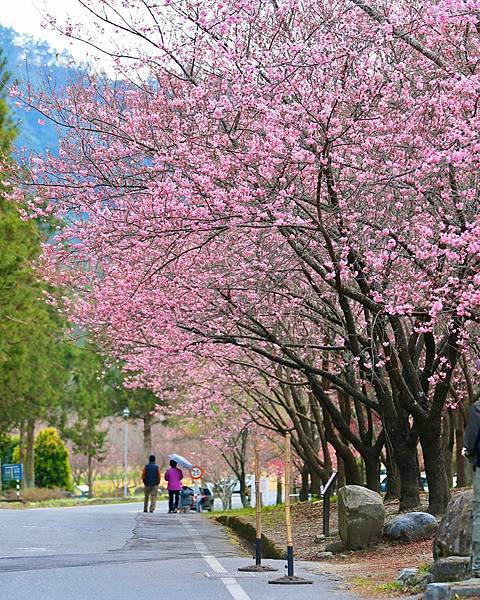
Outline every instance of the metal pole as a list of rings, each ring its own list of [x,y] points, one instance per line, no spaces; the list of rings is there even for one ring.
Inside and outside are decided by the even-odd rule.
[[[323,500],[323,533],[325,537],[329,537],[329,531],[330,509],[330,490],[327,490],[324,495]]]
[[[124,443],[124,498],[128,497],[128,416],[125,420],[125,429],[124,434],[125,432]]]
[[[16,493],[17,501],[20,501],[20,481],[18,478],[16,481]]]

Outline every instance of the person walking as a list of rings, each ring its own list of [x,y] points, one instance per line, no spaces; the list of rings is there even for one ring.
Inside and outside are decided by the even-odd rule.
[[[155,463],[155,455],[149,455],[149,463],[144,468],[142,472],[142,479],[144,486],[144,512],[154,513],[155,510],[159,484],[160,482],[160,469]],[[149,500],[150,498],[150,508],[148,508]]]
[[[480,578],[480,401],[476,401],[469,409],[468,422],[464,434],[464,453],[472,463],[474,471],[473,490],[472,515],[473,522],[472,535],[471,568],[473,577]]]
[[[170,468],[166,472],[164,477],[167,482],[167,487],[169,494],[169,513],[177,512],[179,503],[179,495],[182,488],[181,480],[183,479],[183,473],[177,466],[178,463],[174,460],[170,460]]]

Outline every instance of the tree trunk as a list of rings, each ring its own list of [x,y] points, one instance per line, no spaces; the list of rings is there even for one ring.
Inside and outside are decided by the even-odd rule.
[[[342,458],[337,454],[337,488],[344,487],[346,484],[345,471],[344,462]]]
[[[35,485],[35,480],[34,467],[35,463],[34,454],[34,446],[35,424],[35,419],[30,418],[27,420],[26,435],[26,446],[25,469],[25,483],[27,488],[34,487]]]
[[[465,458],[462,453],[464,430],[463,418],[458,409],[457,409],[454,416],[455,436],[456,471],[457,477],[457,481],[456,486],[460,488],[466,487],[469,484],[467,479],[466,462]]]
[[[278,505],[282,504],[283,498],[283,485],[281,476],[277,476],[276,485],[276,505]]]
[[[25,423],[22,419],[19,426],[19,462],[25,466]],[[26,487],[25,475],[24,473],[24,477],[21,483],[21,487],[24,488]]]
[[[322,481],[318,474],[312,471],[310,477],[311,482],[310,491],[312,498],[312,500],[318,500],[321,496]]]
[[[390,501],[399,498],[400,494],[400,478],[398,468],[393,454],[388,443],[386,445],[386,465],[385,463],[386,471],[386,483],[387,487],[386,492],[385,501]]]
[[[420,504],[420,499],[418,482],[420,477],[417,456],[417,436],[409,428],[408,422],[404,424],[406,429],[399,427],[394,427],[388,433],[396,460],[400,477],[400,511],[408,511],[418,507]]]
[[[301,486],[299,495],[299,499],[302,503],[308,500],[309,484],[309,470],[305,461],[303,467],[301,474]]]
[[[87,484],[89,489],[88,492],[88,497],[91,498],[93,497],[93,475],[92,460],[92,456],[89,448],[87,460]]]
[[[247,493],[246,485],[245,476],[239,479],[240,487],[240,496],[241,502],[243,507],[246,508],[250,506],[250,504]]]
[[[448,409],[442,420],[442,441],[443,457],[447,480],[447,485],[450,490],[453,486],[453,459],[454,437],[453,417],[451,409]]]
[[[375,450],[371,452],[367,452],[363,458],[365,466],[366,476],[366,487],[380,494],[380,462],[378,454]]]
[[[444,513],[448,504],[450,493],[443,458],[441,439],[441,415],[437,418],[430,418],[420,434],[420,440],[423,452],[425,468],[429,490],[429,506],[428,511],[432,514],[436,515]]]
[[[363,486],[363,480],[361,472],[358,464],[353,453],[343,455],[343,459],[345,470],[345,477],[346,485],[356,485]]]
[[[147,461],[149,456],[152,454],[152,417],[150,413],[146,413],[143,418],[143,447],[144,451],[145,461]]]

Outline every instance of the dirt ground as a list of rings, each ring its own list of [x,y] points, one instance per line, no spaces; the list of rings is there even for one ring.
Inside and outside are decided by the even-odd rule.
[[[333,575],[340,576],[345,580],[347,586],[360,596],[385,595],[396,595],[400,593],[394,583],[398,575],[399,570],[405,567],[423,567],[432,562],[432,539],[408,543],[396,543],[386,542],[372,549],[353,552],[345,551],[326,559],[322,555],[327,544],[337,539],[338,522],[336,505],[332,504],[331,510],[330,527],[331,536],[328,540],[322,539],[323,524],[323,506],[321,502],[296,504],[292,506],[292,517],[295,557],[299,559],[314,561],[321,564],[312,565],[312,569]],[[263,533],[281,549],[286,545],[283,510],[264,511],[262,518]],[[398,503],[394,502],[385,505],[388,518],[398,513]],[[254,514],[240,517],[254,524]]]

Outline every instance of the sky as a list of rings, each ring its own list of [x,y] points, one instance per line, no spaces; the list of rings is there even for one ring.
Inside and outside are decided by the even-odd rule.
[[[44,15],[49,14],[54,15],[60,24],[68,17],[82,22],[85,18],[85,13],[75,0],[0,0],[0,26],[11,27],[22,34],[30,35],[36,39],[45,40],[56,50],[60,52],[66,50],[75,57],[80,59],[85,57],[85,46],[79,42],[73,42],[58,32],[52,30],[50,26],[44,27],[46,19]]]

